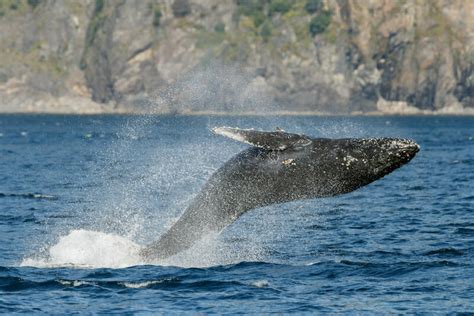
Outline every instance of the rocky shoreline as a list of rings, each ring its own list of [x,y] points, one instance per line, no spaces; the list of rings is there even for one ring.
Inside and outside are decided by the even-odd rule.
[[[0,113],[59,113],[82,114],[119,113],[237,114],[244,113],[279,113],[283,115],[329,114],[354,115],[472,115],[474,108],[474,1],[449,0],[392,1],[330,0],[167,0],[119,1],[97,0],[79,1],[45,0],[29,1],[6,0],[0,2]]]
[[[444,108],[434,111],[420,109],[399,101],[393,102],[397,104],[390,105],[388,101],[383,100],[380,107],[373,111],[364,112],[360,111],[356,111],[344,113],[339,113],[320,111],[291,111],[287,110],[257,111],[202,111],[184,110],[178,111],[162,110],[154,110],[153,108],[139,109],[112,103],[103,104],[95,102],[89,99],[71,98],[62,98],[54,101],[37,101],[34,105],[17,107],[0,106],[0,115],[5,114],[40,114],[63,115],[172,115],[195,116],[300,116],[417,116],[421,115],[428,116],[474,116],[474,108],[464,108],[460,107]]]

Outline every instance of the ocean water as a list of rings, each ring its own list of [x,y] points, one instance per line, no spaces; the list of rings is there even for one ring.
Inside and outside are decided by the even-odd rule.
[[[86,313],[264,313],[339,312],[359,313],[470,312],[474,311],[474,117],[221,117],[0,115],[0,313],[64,314],[73,312]],[[411,162],[382,179],[345,196],[274,205],[249,212],[219,235],[211,236],[188,251],[162,262],[146,266],[137,254],[140,248],[155,239],[174,222],[214,171],[246,146],[213,134],[208,129],[220,125],[269,129],[279,128],[316,137],[362,137],[387,136],[412,138],[421,145],[421,150]]]

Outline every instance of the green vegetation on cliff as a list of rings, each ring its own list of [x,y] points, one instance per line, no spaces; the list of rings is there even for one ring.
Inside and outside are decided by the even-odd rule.
[[[331,22],[331,18],[332,14],[330,10],[324,10],[314,17],[311,20],[309,27],[310,32],[312,36],[325,32]]]

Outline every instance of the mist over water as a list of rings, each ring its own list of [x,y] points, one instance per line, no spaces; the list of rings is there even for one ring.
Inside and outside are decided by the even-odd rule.
[[[180,112],[197,112],[230,114],[253,113],[270,115],[280,108],[272,93],[265,84],[263,79],[251,73],[256,70],[236,65],[231,65],[218,61],[212,61],[197,66],[186,74],[180,76],[172,85],[156,91],[153,97],[146,102],[147,107],[150,113],[167,111],[171,109],[175,109]]]
[[[88,184],[80,189],[92,205],[89,209],[78,209],[74,206],[67,211],[75,214],[76,222],[66,222],[51,229],[52,238],[48,238],[46,246],[42,246],[40,251],[22,261],[22,265],[56,266],[71,265],[98,267],[119,267],[143,264],[137,256],[137,249],[155,240],[177,220],[203,184],[220,165],[241,150],[244,146],[227,142],[217,142],[207,137],[195,138],[195,134],[183,133],[172,124],[163,124],[160,117],[152,114],[129,117],[125,121],[103,146],[90,153],[94,162],[82,176],[87,179]],[[156,110],[181,104],[184,110],[189,109],[196,111],[207,110],[218,112],[243,112],[257,108],[263,113],[275,110],[273,100],[262,91],[257,91],[259,84],[249,80],[250,76],[237,68],[215,63],[190,73],[163,91],[157,91],[156,97],[148,101],[148,110],[152,113]],[[176,256],[169,261],[156,263],[183,266],[209,266],[244,261],[257,261],[262,258],[262,251],[256,241],[244,252],[231,249],[216,235],[210,235],[191,250]],[[241,124],[245,127],[274,129],[276,125],[267,121],[267,126]],[[117,252],[122,254],[112,260],[104,259],[102,254],[112,254]],[[103,138],[105,134],[85,133],[84,138]],[[209,117],[207,129],[214,127],[213,119]],[[202,134],[211,131],[198,131]]]
[[[150,130],[159,126],[160,122],[157,117],[145,116],[128,119],[109,145],[95,153],[97,164],[91,167],[90,172],[83,175],[90,184],[80,189],[91,203],[91,208],[70,210],[78,220],[72,223],[65,220],[63,224],[55,227],[50,233],[58,235],[52,238],[49,245],[41,248],[41,254],[35,254],[36,259],[28,258],[21,264],[32,266],[60,266],[119,267],[144,264],[137,255],[140,245],[145,245],[156,239],[176,221],[206,180],[219,167],[219,162],[233,155],[239,151],[227,151],[225,146],[216,147],[208,141],[192,141],[188,144],[182,140],[193,136],[176,134],[166,126],[161,130],[164,132],[150,136]],[[207,238],[191,250],[170,260],[156,263],[163,265],[194,266],[206,266],[258,259],[257,253],[245,252],[243,256],[226,256],[226,247],[215,234]],[[161,135],[176,135],[176,139],[168,137],[164,142]]]

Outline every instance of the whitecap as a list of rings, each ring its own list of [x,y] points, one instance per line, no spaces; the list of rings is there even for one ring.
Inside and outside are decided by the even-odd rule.
[[[168,280],[171,280],[169,279],[166,279],[162,280],[155,280],[139,282],[121,282],[122,285],[128,288],[132,288],[136,289],[141,288],[145,288],[151,285],[159,284],[163,283]]]
[[[84,285],[93,285],[97,284],[95,282],[76,280],[57,280],[57,282],[63,285],[68,286],[78,287]]]
[[[259,280],[252,282],[251,285],[256,286],[254,287],[261,288],[268,287],[269,285],[269,284],[268,280]]]

